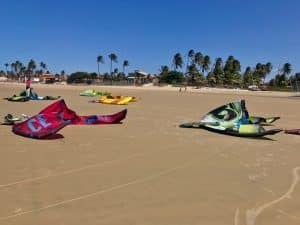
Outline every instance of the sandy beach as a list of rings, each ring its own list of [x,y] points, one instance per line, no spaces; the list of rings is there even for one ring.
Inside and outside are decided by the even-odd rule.
[[[199,120],[205,113],[222,104],[239,99],[245,99],[250,115],[282,117],[272,127],[287,129],[300,128],[299,112],[300,108],[300,98],[292,97],[292,93],[255,92],[236,90],[198,89],[190,89],[186,92],[178,92],[179,88],[166,87],[162,88],[150,87],[119,87],[40,85],[33,84],[35,91],[40,95],[63,96],[68,106],[80,115],[113,113],[128,108],[128,114],[122,124],[91,126],[68,126],[58,132],[64,137],[56,140],[38,140],[26,138],[12,134],[10,126],[0,126],[1,153],[0,162],[0,225],[83,225],[93,225],[97,224],[110,225],[222,225],[226,224],[237,225],[287,224],[292,225],[300,224],[300,136],[289,135],[282,133],[266,139],[254,139],[233,137],[195,129],[182,129],[178,127],[180,123]],[[9,102],[1,98],[17,94],[23,89],[25,85],[0,83],[0,112],[1,120],[7,113],[34,115],[53,101],[31,101],[23,103]],[[80,97],[78,93],[88,88],[94,88],[100,91],[108,91],[116,95],[131,95],[141,97],[140,101],[123,106],[92,104],[87,101],[97,98]]]

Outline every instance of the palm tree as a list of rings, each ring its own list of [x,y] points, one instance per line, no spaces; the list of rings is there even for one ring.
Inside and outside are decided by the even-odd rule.
[[[286,81],[289,81],[289,79],[287,79],[287,76],[291,73],[292,69],[291,64],[289,63],[285,63],[283,66],[282,70],[284,78]]]
[[[6,69],[6,74],[8,77],[8,69],[9,63],[5,63],[4,65]]]
[[[198,65],[200,69],[202,68],[203,60],[204,60],[203,56],[201,52],[197,52],[194,57],[194,61],[196,65]]]
[[[282,71],[285,76],[289,75],[290,74],[292,70],[291,65],[290,63],[285,63],[283,66]]]
[[[14,67],[15,68],[13,68],[16,75],[18,72],[18,67],[19,61],[16,61],[13,63]]]
[[[32,59],[31,59],[28,64],[27,68],[30,75],[34,73],[33,72],[36,68],[36,64],[34,60]]]
[[[241,69],[241,65],[239,60],[235,59],[234,58],[233,65],[233,82],[236,84],[241,84],[242,80],[242,78],[240,73]]]
[[[211,71],[207,74],[207,78],[206,78],[208,83],[210,86],[214,86],[217,82],[217,80],[215,74]]]
[[[233,82],[236,70],[235,70],[237,66],[237,65],[234,66],[234,63],[235,60],[233,56],[229,56],[226,61],[225,63],[224,70],[224,80],[225,84],[233,84]],[[235,63],[235,65],[236,64],[238,63]]]
[[[165,74],[169,72],[169,67],[165,65],[163,66],[161,66],[160,70],[161,74]]]
[[[202,72],[204,75],[204,72],[209,70],[209,67],[211,63],[210,58],[207,54],[203,59],[202,66]]]
[[[255,69],[252,76],[253,76],[256,84],[259,84],[262,79],[263,79],[264,75],[263,76],[266,67],[263,67],[265,66],[261,63],[257,63],[255,67]]]
[[[125,68],[129,66],[129,61],[128,60],[124,60],[123,63],[123,73],[125,76]]]
[[[265,84],[265,79],[268,74],[270,74],[273,68],[272,64],[270,63],[272,62],[267,62],[265,65],[265,72],[263,80]]]
[[[193,61],[195,56],[195,52],[192,48],[191,50],[189,50],[188,55],[189,61],[190,59],[193,65]]]
[[[7,74],[8,70],[9,63],[5,63],[4,65],[6,68],[6,72]]]
[[[271,72],[273,68],[272,64],[270,63],[272,62],[268,62],[267,64],[266,62],[266,68],[267,74],[271,73]]]
[[[178,68],[178,67],[182,68],[183,62],[183,61],[182,57],[180,53],[176,53],[173,58],[173,63],[175,70],[175,72]]]
[[[110,69],[110,73],[112,76],[112,63],[115,62],[117,63],[118,62],[117,59],[117,55],[113,53],[110,53],[112,54],[108,54],[110,55],[108,56],[111,62]]]
[[[223,83],[224,71],[223,66],[223,62],[222,57],[221,59],[220,57],[216,59],[213,70],[214,75],[215,75],[217,85],[218,84]]]
[[[195,53],[193,49],[191,49],[190,51],[189,49],[188,56],[191,60],[193,60],[193,59],[195,55]]]
[[[18,65],[20,71],[23,66],[24,66],[22,62],[19,62]]]
[[[239,61],[240,60],[235,59],[233,62],[233,68],[234,72],[239,72],[241,69],[241,65]]]
[[[40,67],[43,74],[43,71],[47,69],[47,66],[44,62],[40,62]]]
[[[187,61],[186,74],[188,72],[190,64],[190,59],[192,62],[195,54],[195,53],[193,49],[190,49],[188,52]]]
[[[26,68],[23,64],[22,67],[20,69],[20,74],[23,76],[26,70]]]
[[[23,66],[23,64],[19,61],[17,60],[15,63],[14,68],[15,72],[19,78],[21,70],[21,69]]]
[[[100,63],[103,64],[104,62],[104,57],[100,55],[98,56],[97,57],[98,71],[98,75],[100,78],[100,69],[99,71],[100,67],[99,69]]]
[[[252,86],[254,82],[253,79],[253,74],[251,69],[252,68],[248,66],[245,71],[243,75],[243,80],[245,85],[249,85],[250,83],[250,78],[251,80]]]
[[[14,76],[15,74],[16,68],[16,64],[15,63],[11,63],[10,66],[11,68],[11,72]]]
[[[65,74],[65,71],[63,70],[61,70],[60,75],[60,81],[63,81],[65,77],[64,78]]]
[[[197,87],[203,82],[204,78],[202,74],[200,73],[199,72],[197,68],[195,63],[193,63],[189,66],[188,72],[189,76],[189,80],[193,83],[196,83],[197,85]]]

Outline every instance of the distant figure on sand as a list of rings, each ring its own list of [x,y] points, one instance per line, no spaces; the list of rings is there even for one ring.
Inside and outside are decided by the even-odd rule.
[[[27,96],[30,96],[30,92],[31,92],[30,88],[31,84],[31,80],[30,77],[26,78],[25,84],[26,82],[26,92]]]
[[[184,90],[186,93],[187,89],[187,83],[185,82],[183,84]],[[183,91],[182,90],[182,86],[180,86],[179,92]]]

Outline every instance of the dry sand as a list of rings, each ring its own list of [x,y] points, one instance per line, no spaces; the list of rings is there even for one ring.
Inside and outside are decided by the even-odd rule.
[[[115,94],[132,95],[141,97],[141,101],[127,105],[128,115],[123,124],[91,126],[68,126],[59,132],[64,138],[53,140],[36,140],[14,135],[9,126],[0,126],[1,153],[0,162],[0,225],[93,225],[97,224],[112,225],[225,225],[300,224],[300,136],[280,134],[271,137],[267,140],[250,139],[233,137],[213,133],[203,130],[177,128],[180,123],[199,120],[202,115],[220,104],[242,98],[246,99],[249,112],[253,115],[268,116],[273,115],[283,117],[274,125],[279,128],[300,128],[299,115],[300,108],[299,99],[287,97],[291,94],[258,93],[243,91],[221,91],[209,89],[191,90],[179,93],[178,89],[166,88],[120,88],[96,87],[101,91],[110,91]],[[68,106],[79,114],[100,114],[116,112],[126,107],[87,103],[94,98],[80,97],[78,93],[86,87],[35,85],[35,90],[41,95],[62,95]],[[1,118],[8,113],[33,115],[52,101],[32,101],[24,103],[16,103],[0,100],[0,114]],[[0,97],[7,97],[22,90],[24,85],[0,84]]]

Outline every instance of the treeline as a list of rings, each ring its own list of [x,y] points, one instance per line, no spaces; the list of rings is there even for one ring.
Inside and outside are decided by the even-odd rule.
[[[196,52],[192,49],[188,51],[185,64],[184,59],[180,53],[175,54],[172,61],[172,70],[166,65],[162,66],[160,70],[160,80],[161,82],[177,84],[178,83],[186,82],[187,84],[199,86],[203,85],[216,86],[225,86],[246,87],[250,85],[258,85],[265,84],[266,77],[273,71],[273,67],[271,62],[261,63],[257,63],[255,67],[246,67],[244,71],[241,71],[241,62],[233,56],[229,56],[225,61],[220,57],[216,58],[212,63],[210,56],[202,54],[201,52]],[[299,72],[291,77],[292,68],[290,63],[285,63],[277,72],[275,78],[270,80],[269,85],[274,86],[285,87],[290,86],[299,81]]]
[[[173,56],[171,69],[166,65],[162,66],[157,77],[160,83],[177,84],[181,84],[197,86],[203,86],[242,87],[246,88],[251,85],[261,85],[266,84],[271,87],[278,88],[292,88],[298,91],[300,90],[300,73],[296,73],[292,75],[292,67],[290,63],[285,63],[281,68],[277,69],[275,76],[267,83],[265,82],[267,77],[273,70],[272,62],[258,63],[253,67],[247,66],[243,72],[241,69],[242,67],[240,61],[233,56],[230,56],[224,61],[220,56],[213,61],[210,56],[197,52],[192,49],[187,52],[187,56],[184,58],[181,53],[177,53]],[[135,77],[139,75],[135,73],[130,73],[126,76],[125,70],[129,65],[129,60],[123,60],[121,66],[121,71],[114,65],[118,63],[118,56],[114,53],[109,53],[108,58],[111,71],[100,74],[100,66],[105,63],[104,57],[99,54],[96,58],[98,73],[78,72],[70,74],[67,78],[67,83],[82,83],[84,82],[91,83],[95,80],[102,81],[125,81],[129,75]],[[3,74],[12,79],[16,79],[23,77],[37,76],[46,73],[50,73],[45,62],[36,63],[32,58],[27,64],[17,61],[10,63],[5,63],[6,72],[0,70],[0,75]],[[61,73],[55,75],[66,75],[63,69]],[[146,79],[147,83],[152,80]]]
[[[122,72],[119,72],[119,70],[118,68],[114,68],[113,70],[113,63],[118,63],[118,56],[114,53],[110,53],[108,56],[108,58],[110,62],[110,75],[116,75],[120,73],[122,73],[125,75],[125,70],[129,65],[129,61],[127,60],[123,60],[122,67]],[[98,55],[97,57],[98,73],[99,77],[100,75],[100,64],[104,64],[105,62],[104,57],[102,55]],[[105,73],[106,75],[109,73]]]
[[[33,59],[31,59],[27,64],[17,60],[11,63],[6,63],[4,64],[5,68],[5,71],[0,71],[0,74],[6,75],[8,78],[13,79],[18,79],[26,76],[27,77],[38,76],[44,74],[44,73],[49,74],[50,72],[47,67],[46,63],[42,62],[38,63]],[[60,74],[60,75],[64,76],[66,71],[62,70]]]
[[[105,64],[104,56],[100,55],[98,55],[96,59],[97,63],[98,74],[96,73],[81,72],[77,72],[70,74],[67,79],[67,83],[86,83],[91,84],[94,80],[98,79],[104,81],[104,80],[115,81],[121,81],[126,79],[125,69],[129,66],[129,61],[127,60],[123,60],[122,67],[122,71],[119,71],[118,67],[113,68],[115,63],[116,65],[118,62],[118,56],[114,53],[110,53],[108,56],[109,61],[110,65],[110,73],[106,72],[101,74],[100,71],[101,64]]]
[[[127,76],[122,72],[118,72],[118,70],[115,70],[111,73],[113,74],[106,73],[98,75],[98,74],[94,72],[90,73],[81,71],[70,74],[67,78],[67,83],[86,83],[90,84],[94,82],[95,80],[102,81],[122,81],[127,79]],[[129,76],[134,76],[134,74],[130,73],[129,72]]]

